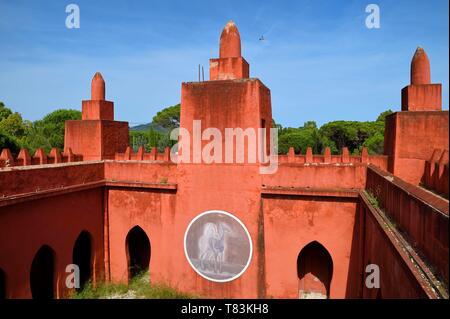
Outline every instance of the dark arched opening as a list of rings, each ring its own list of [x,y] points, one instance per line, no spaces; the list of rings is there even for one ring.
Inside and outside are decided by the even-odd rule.
[[[90,234],[86,231],[82,231],[76,240],[74,245],[72,257],[73,263],[79,267],[79,271],[80,289],[82,289],[86,283],[88,283],[91,278],[92,268],[92,249],[91,238]]]
[[[139,273],[147,271],[149,267],[151,251],[151,248],[149,239],[145,232],[138,226],[134,226],[129,232],[126,238],[126,245],[128,264],[128,275],[130,280]]]
[[[297,271],[299,282],[299,297],[302,299],[314,299],[329,298],[331,278],[332,280],[333,264],[332,259],[329,253],[321,244],[316,241],[314,241],[305,246],[298,255],[297,264]]]
[[[50,299],[54,298],[54,252],[49,246],[45,245],[39,249],[34,258],[32,263],[30,275],[30,284],[32,296],[33,299]]]
[[[4,272],[0,267],[0,300],[6,299],[6,277]]]

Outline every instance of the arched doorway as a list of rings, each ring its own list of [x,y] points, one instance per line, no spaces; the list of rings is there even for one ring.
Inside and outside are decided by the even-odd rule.
[[[149,267],[150,258],[151,252],[151,248],[149,239],[145,232],[138,226],[134,226],[129,232],[126,238],[126,246],[128,265],[128,276],[130,280],[139,273],[147,271]]]
[[[6,277],[4,272],[0,267],[0,300],[6,299]]]
[[[333,264],[332,259],[326,248],[316,241],[313,241],[304,247],[298,255],[297,264],[297,270],[299,282],[299,298],[304,299],[322,299],[329,298],[331,278],[332,280]]]
[[[80,273],[80,289],[82,289],[87,282],[91,279],[92,267],[92,249],[91,238],[90,234],[86,231],[82,231],[77,238],[75,242],[72,255],[73,263],[79,267]]]
[[[34,258],[32,264],[30,274],[30,284],[32,296],[33,299],[50,299],[54,298],[54,252],[49,246],[45,245],[39,249]]]

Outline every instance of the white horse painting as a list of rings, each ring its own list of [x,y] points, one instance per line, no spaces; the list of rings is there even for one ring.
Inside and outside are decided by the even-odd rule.
[[[220,222],[217,224],[210,222],[204,225],[202,234],[198,241],[199,254],[200,264],[201,269],[204,270],[211,267],[214,273],[222,273],[222,264],[224,261],[224,253],[226,249],[226,233],[231,233],[231,229],[226,223]]]

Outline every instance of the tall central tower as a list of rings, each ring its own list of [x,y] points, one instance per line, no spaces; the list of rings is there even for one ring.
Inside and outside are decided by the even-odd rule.
[[[263,258],[259,235],[262,215],[260,215],[261,187],[260,163],[248,160],[251,149],[247,147],[248,140],[246,135],[244,146],[244,162],[238,162],[235,156],[232,163],[225,161],[225,153],[229,154],[225,147],[226,129],[239,129],[257,132],[261,128],[270,129],[272,121],[270,90],[259,80],[249,77],[249,65],[241,55],[241,43],[238,29],[234,23],[229,21],[223,30],[220,39],[219,58],[210,60],[210,81],[182,83],[180,127],[190,133],[191,139],[189,160],[179,163],[177,167],[178,174],[177,207],[176,211],[180,212],[176,219],[175,231],[179,256],[184,266],[176,269],[184,269],[184,273],[178,278],[171,277],[175,286],[190,291],[201,291],[206,295],[220,297],[264,297]],[[242,221],[250,233],[254,249],[249,267],[239,278],[227,283],[215,283],[201,277],[191,268],[186,259],[182,247],[184,233],[191,220],[200,214],[210,210],[221,210],[231,213]],[[216,161],[206,162],[195,153],[199,143],[204,153],[205,147],[210,141],[207,136],[196,144],[194,135],[196,126],[201,123],[201,131],[212,128],[221,135],[222,153],[214,157]],[[234,156],[236,153],[236,137],[232,141]]]

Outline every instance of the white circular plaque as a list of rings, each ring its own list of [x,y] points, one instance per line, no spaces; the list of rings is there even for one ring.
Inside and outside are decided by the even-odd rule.
[[[191,221],[187,228],[184,239],[184,248],[186,257],[190,265],[199,275],[208,280],[216,282],[229,282],[241,276],[249,266],[252,255],[252,243],[250,235],[244,224],[235,216],[227,212],[219,210],[211,210],[200,214]]]

